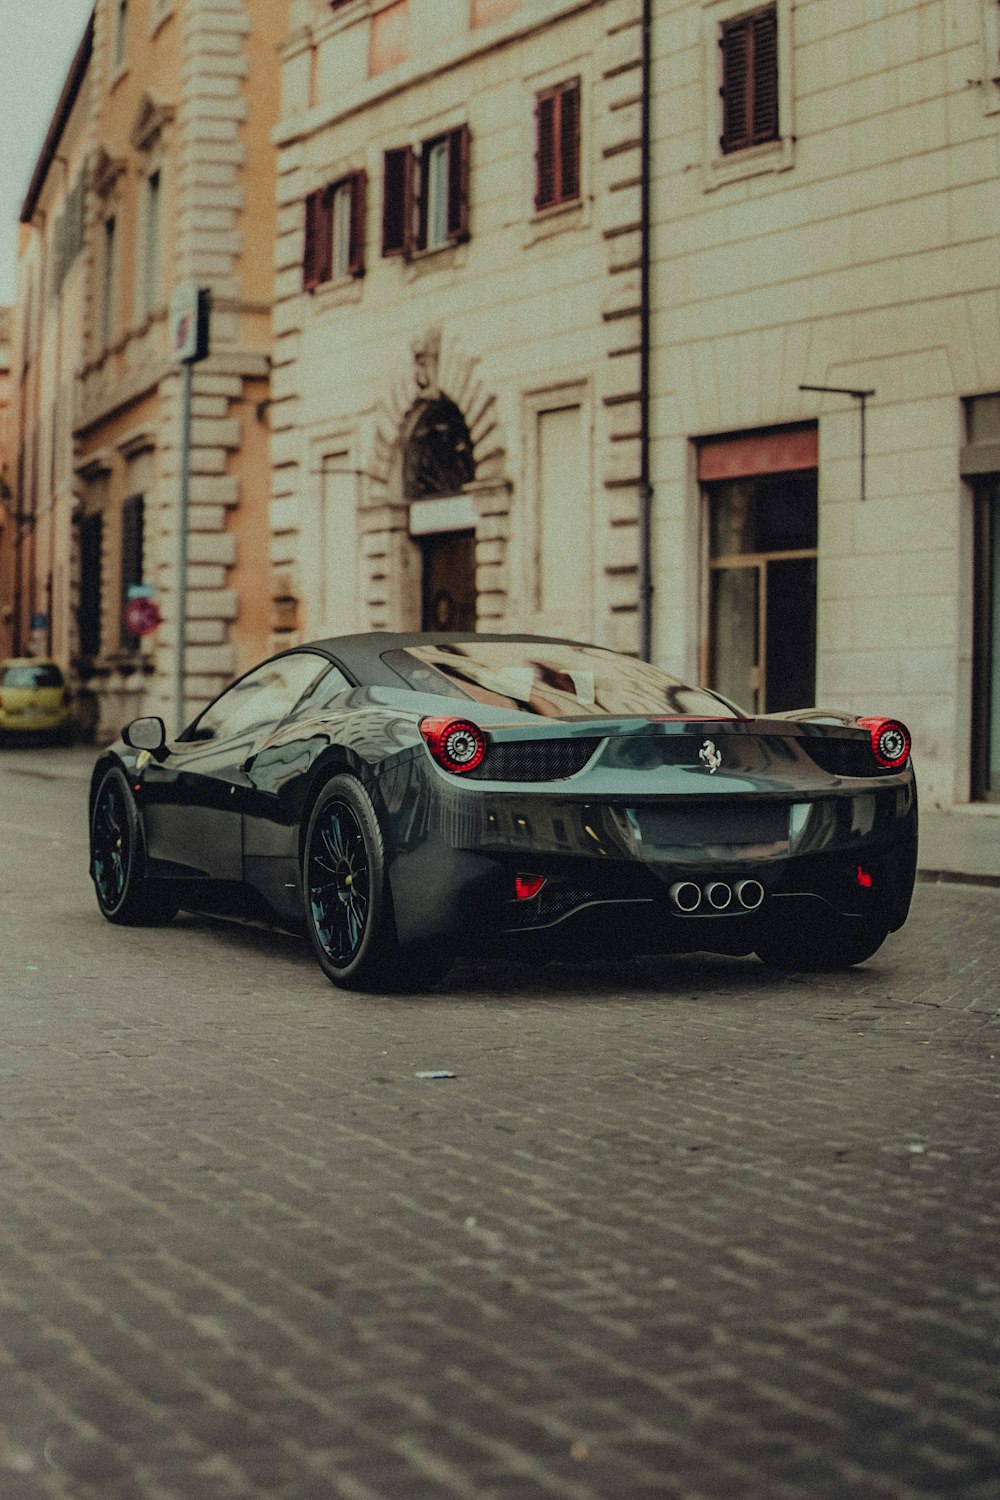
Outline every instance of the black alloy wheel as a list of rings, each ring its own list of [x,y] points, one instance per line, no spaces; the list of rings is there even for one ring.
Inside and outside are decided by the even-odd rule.
[[[403,949],[398,942],[386,867],[386,848],[378,816],[368,791],[355,777],[341,773],[325,784],[312,810],[305,837],[303,865],[303,888],[308,932],[319,964],[334,985],[361,992],[411,991],[439,980],[451,966],[455,951],[444,942]]]
[[[112,767],[104,775],[94,799],[90,833],[91,853],[91,873],[100,910],[107,920],[121,925],[155,925],[171,921],[178,908],[164,897],[160,884],[145,879],[145,852],[136,809],[124,775],[118,767]]]
[[[365,936],[371,903],[371,870],[363,833],[354,809],[344,800],[331,798],[325,802],[322,815],[313,826],[309,854],[309,898],[315,933],[333,966],[344,968],[355,958]]]

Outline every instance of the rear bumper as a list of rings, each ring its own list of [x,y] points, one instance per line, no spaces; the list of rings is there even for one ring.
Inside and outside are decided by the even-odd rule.
[[[398,849],[389,869],[401,941],[440,936],[472,948],[489,941],[522,952],[754,951],[756,936],[778,917],[806,922],[822,911],[896,930],[906,920],[916,874],[917,806],[912,776],[873,790],[778,804],[779,816],[762,818],[759,828],[775,836],[738,844],[719,842],[720,823],[713,806],[707,840],[699,844],[696,806],[677,804],[684,817],[671,822],[669,805],[660,802],[653,818],[626,806],[506,796],[471,799],[457,811],[453,798],[436,804],[419,840]],[[705,896],[691,912],[679,910],[671,891],[681,882],[694,883]],[[546,877],[541,890],[528,900],[515,900],[515,876],[528,873]],[[759,882],[764,896],[753,909],[742,907],[734,894],[742,881]],[[707,886],[714,881],[729,888],[731,899],[718,911],[707,899]]]

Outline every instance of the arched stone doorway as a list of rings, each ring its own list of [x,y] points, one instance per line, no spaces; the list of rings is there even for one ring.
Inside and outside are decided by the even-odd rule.
[[[475,510],[466,490],[477,477],[472,442],[463,414],[449,398],[440,396],[418,407],[403,452],[403,495],[409,505],[410,533],[419,549],[421,561],[421,630],[474,631],[477,619]]]
[[[429,628],[500,630],[517,626],[510,621],[507,567],[511,488],[506,476],[506,449],[497,396],[479,379],[477,359],[463,353],[459,341],[434,325],[411,343],[412,361],[376,408],[361,520],[366,621],[371,629],[416,630],[425,619]],[[439,597],[438,568],[446,574],[444,588],[460,606],[446,623],[439,616],[448,603]],[[438,619],[432,605],[438,596]]]

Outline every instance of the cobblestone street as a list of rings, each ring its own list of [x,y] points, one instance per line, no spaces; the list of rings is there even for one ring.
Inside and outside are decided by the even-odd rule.
[[[919,884],[909,923],[867,966],[840,976],[778,978],[753,960],[689,957],[585,968],[461,967],[440,991],[399,1000],[339,994],[295,939],[185,916],[161,930],[113,929],[100,919],[86,873],[84,760],[49,752],[0,761],[3,1022],[0,1101],[0,1497],[4,1500],[643,1500],[1000,1497],[1000,888]]]

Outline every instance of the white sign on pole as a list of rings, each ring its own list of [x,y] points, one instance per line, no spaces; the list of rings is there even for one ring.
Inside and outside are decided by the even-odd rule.
[[[210,295],[207,289],[201,288],[194,282],[180,283],[172,294],[169,310],[169,330],[171,354],[175,362],[182,364],[194,363],[206,357],[208,350],[208,328],[210,309]]]

